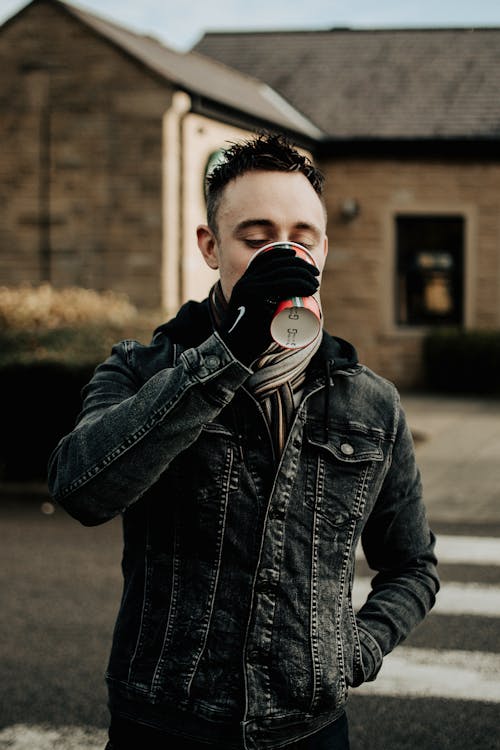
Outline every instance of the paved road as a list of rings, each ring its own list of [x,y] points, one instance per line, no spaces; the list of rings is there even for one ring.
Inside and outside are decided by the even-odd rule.
[[[366,714],[378,729],[371,736],[366,721],[351,721],[353,750],[440,750],[446,748],[457,750],[476,748],[493,750],[500,748],[500,643],[498,638],[500,611],[500,537],[477,536],[477,525],[463,524],[459,534],[449,534],[446,526],[435,523],[434,527],[438,532],[438,550],[442,561],[440,565],[442,588],[436,607],[429,616],[400,647],[387,657],[376,681],[362,686],[352,694],[350,716]],[[357,592],[359,602],[366,591],[368,571],[364,562],[360,560],[358,566]]]
[[[386,661],[377,680],[351,693],[349,712],[353,750],[492,750],[500,748],[499,707],[500,642],[497,635],[500,613],[500,513],[499,509],[500,403],[403,397],[403,401],[416,437],[431,522],[438,536],[443,588],[437,608],[429,617]],[[118,521],[86,530],[59,510],[49,515],[42,512],[43,497],[11,501],[4,496],[0,502],[0,570],[2,605],[0,612],[0,750],[103,750],[107,720],[104,672],[120,590],[120,526]],[[355,596],[362,600],[371,573],[360,558]]]
[[[402,401],[415,437],[430,522],[438,537],[437,545],[442,587],[436,608],[403,645],[387,658],[377,679],[353,692],[350,703],[351,730],[353,750],[443,750],[447,748],[491,750],[500,748],[500,641],[498,637],[500,612],[500,400],[491,400],[403,395]],[[369,583],[369,570],[361,559],[357,568],[357,589],[360,603]]]
[[[435,521],[461,524],[467,522],[473,525],[483,524],[500,528],[500,399],[444,398],[433,396],[403,395],[402,403],[415,436],[419,463],[422,471],[427,508],[430,518]]]

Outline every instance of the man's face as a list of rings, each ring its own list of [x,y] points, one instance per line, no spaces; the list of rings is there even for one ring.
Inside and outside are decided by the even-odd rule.
[[[301,173],[266,171],[251,171],[231,181],[225,188],[217,215],[217,237],[205,224],[197,228],[198,244],[206,262],[210,268],[218,269],[224,296],[229,300],[235,284],[244,273],[253,254],[261,247],[271,242],[282,241],[294,241],[304,246],[311,253],[321,273],[324,266],[327,252],[326,223],[323,205],[307,178]]]

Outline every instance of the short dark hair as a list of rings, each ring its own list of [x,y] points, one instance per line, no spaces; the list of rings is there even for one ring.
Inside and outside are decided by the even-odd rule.
[[[228,183],[234,179],[248,172],[257,170],[287,172],[300,172],[306,177],[323,203],[323,189],[324,177],[321,171],[315,167],[309,158],[301,154],[293,144],[284,136],[280,134],[262,133],[250,140],[231,144],[223,153],[223,157],[207,175],[205,180],[207,211],[207,222],[213,232],[217,233],[217,225],[216,216],[224,190]]]

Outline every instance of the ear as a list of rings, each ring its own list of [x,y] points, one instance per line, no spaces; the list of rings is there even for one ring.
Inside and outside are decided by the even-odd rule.
[[[216,237],[208,225],[199,225],[196,230],[198,246],[206,263],[211,269],[215,270],[219,268],[218,249],[218,245]]]
[[[328,237],[325,233],[324,244],[324,255],[325,259],[326,259],[328,252],[329,244]]]

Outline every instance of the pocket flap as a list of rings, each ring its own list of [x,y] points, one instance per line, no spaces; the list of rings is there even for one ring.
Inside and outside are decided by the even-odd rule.
[[[333,455],[337,460],[351,463],[367,461],[382,461],[384,457],[380,439],[373,436],[358,432],[348,431],[338,431],[330,432],[325,442],[325,432],[323,426],[315,425],[308,430],[307,436],[308,442],[312,445]]]

